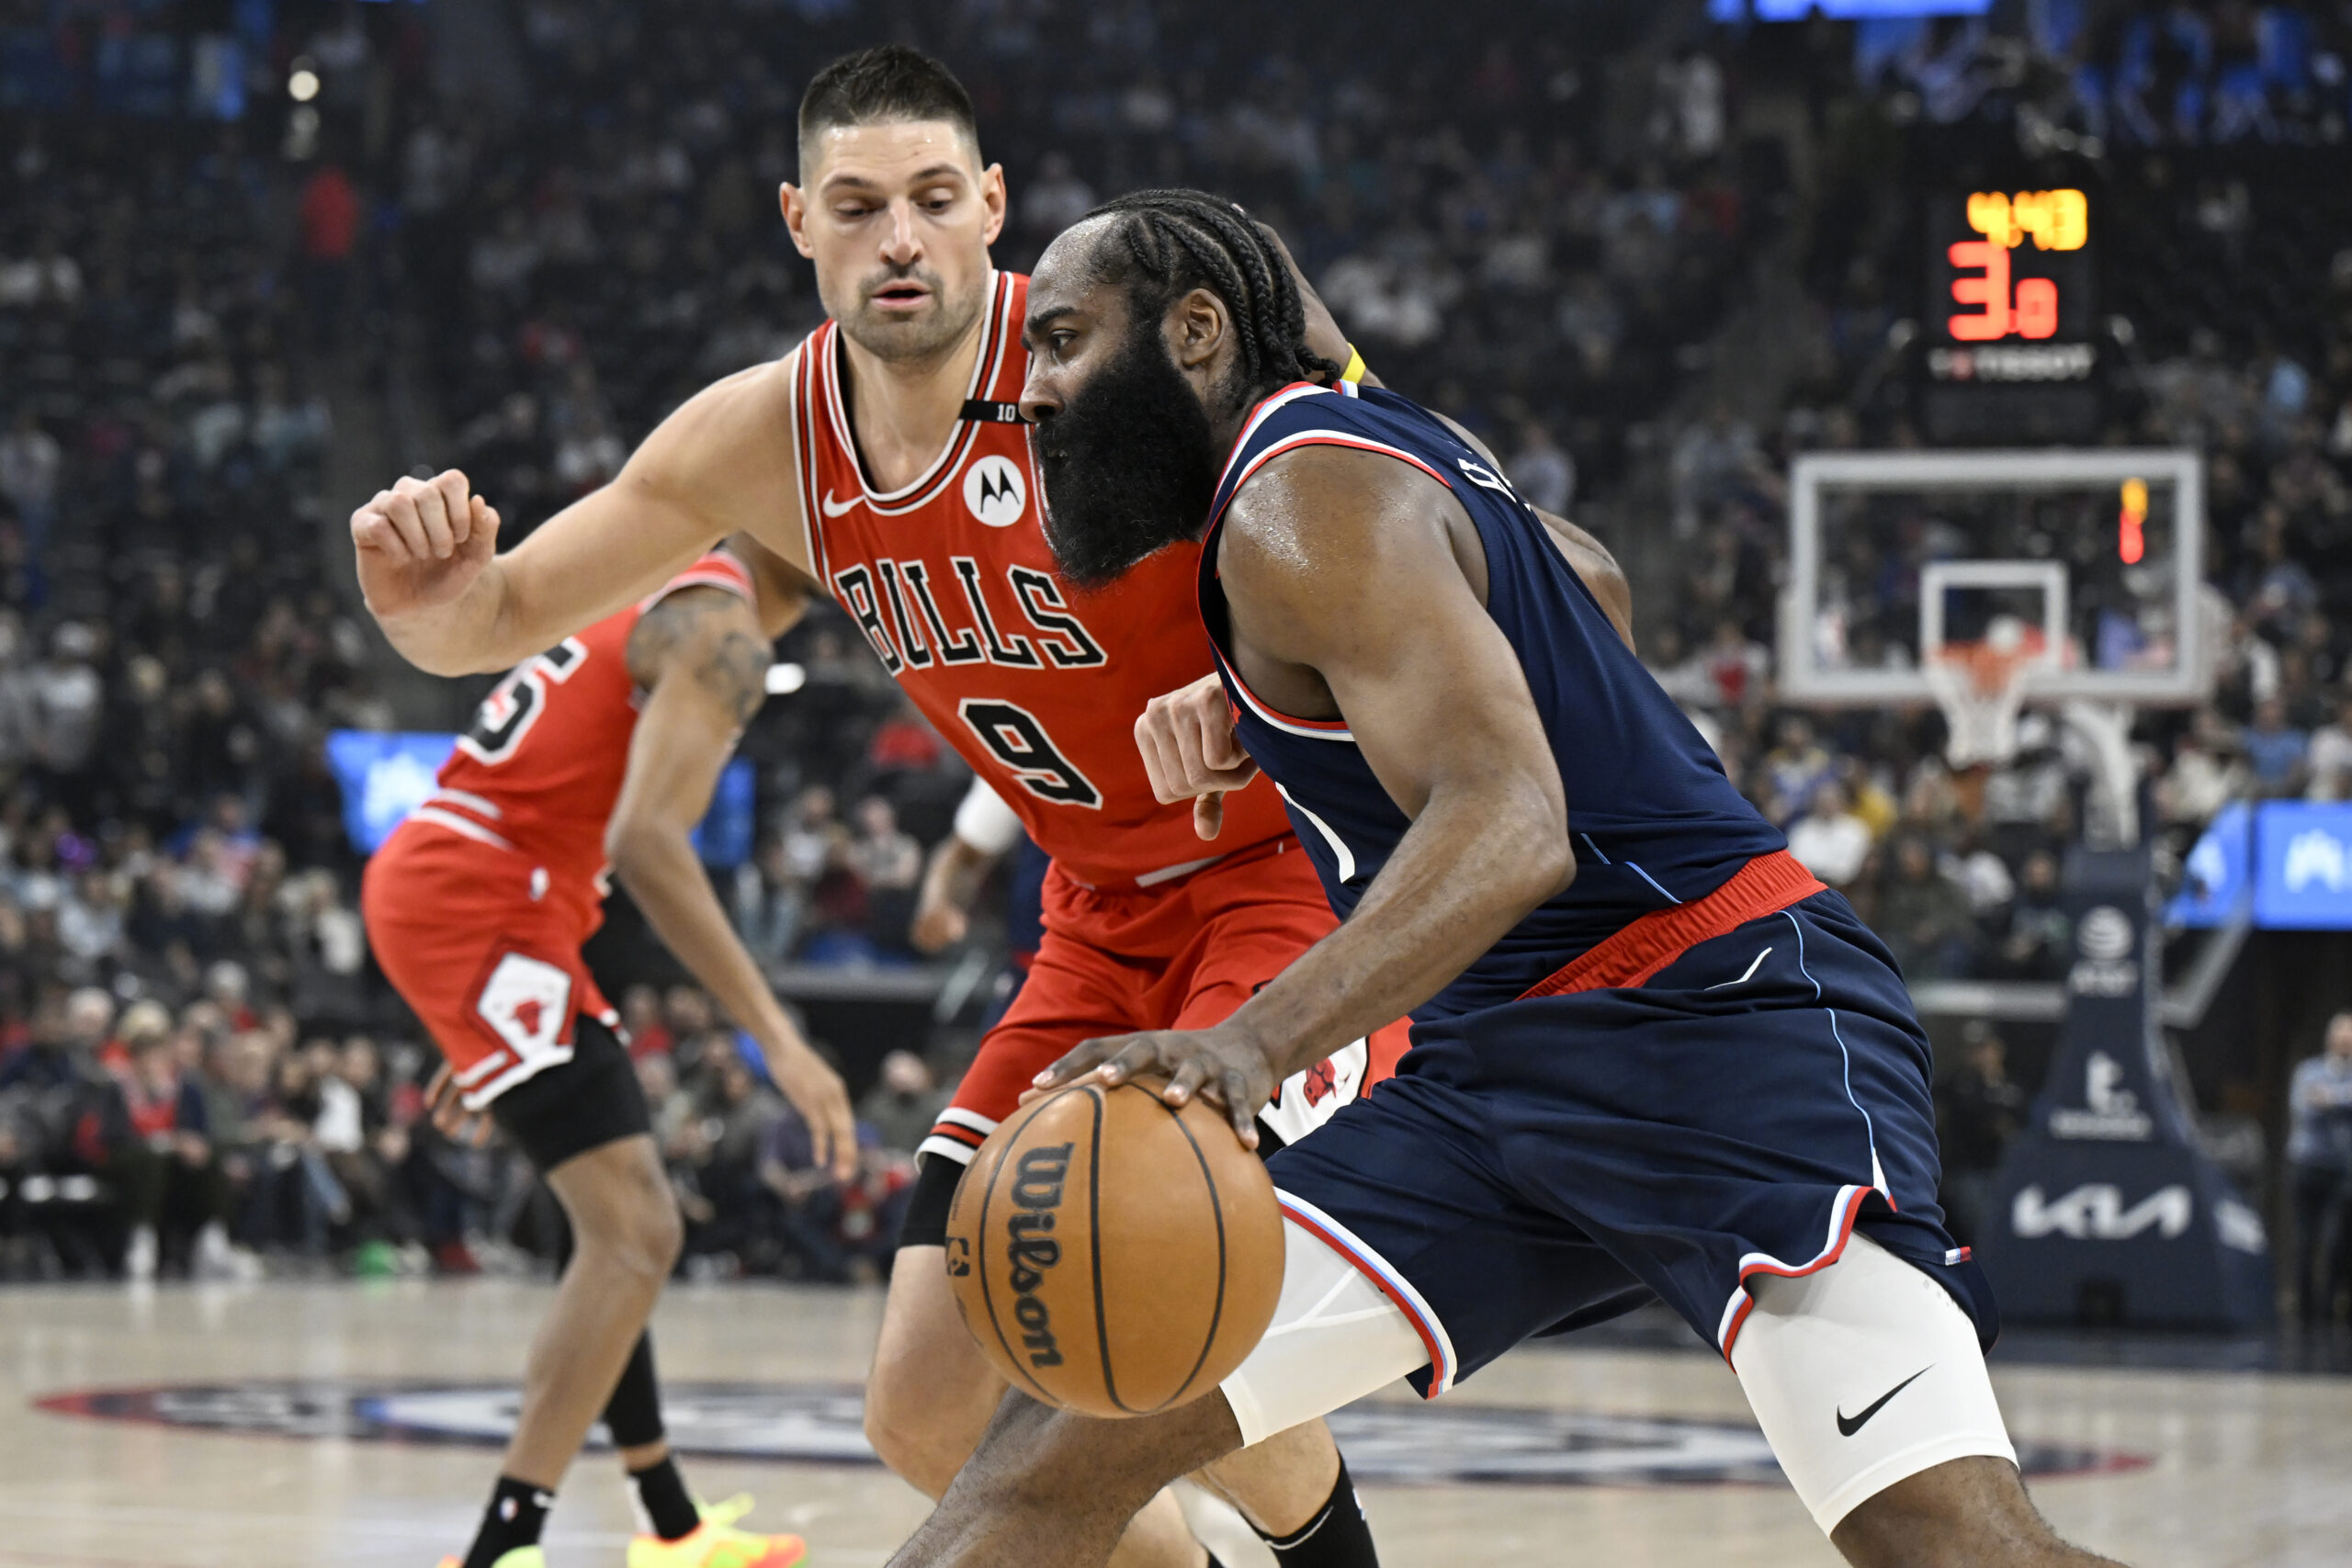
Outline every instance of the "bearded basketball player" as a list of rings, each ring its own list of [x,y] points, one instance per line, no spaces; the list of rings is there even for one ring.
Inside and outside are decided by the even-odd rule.
[[[599,923],[607,867],[620,877],[665,943],[759,1043],[775,1078],[807,1118],[820,1154],[845,1176],[854,1162],[855,1125],[842,1082],[798,1035],[730,927],[690,841],[742,727],[763,700],[771,638],[798,616],[807,600],[798,578],[752,543],[707,553],[642,604],[623,609],[521,664],[493,690],[437,777],[435,792],[392,832],[367,867],[362,912],[381,969],[430,1031],[446,1059],[430,1098],[491,1115],[535,1164],[567,1213],[575,1246],[530,1352],[521,1408],[492,1496],[469,1551],[442,1568],[544,1568],[538,1537],[558,1485],[600,1411],[629,1475],[646,1529],[628,1549],[629,1568],[789,1568],[805,1555],[797,1537],[756,1535],[735,1527],[748,1503],[704,1509],[692,1500],[666,1448],[647,1319],[677,1257],[682,1227],[633,1066],[580,952]]]
[[[1892,960],[1842,897],[1808,876],[1629,649],[1587,574],[1592,542],[1550,525],[1461,432],[1403,397],[1357,385],[1310,346],[1268,234],[1212,197],[1170,190],[1115,200],[1054,242],[1029,295],[1027,389],[1054,548],[1074,584],[1115,582],[1172,545],[1196,546],[1197,600],[1228,697],[1229,733],[1193,757],[1177,728],[1151,738],[1162,795],[1223,786],[1234,744],[1279,785],[1342,925],[1220,1024],[1089,1042],[1038,1082],[1166,1073],[1171,1103],[1204,1093],[1253,1141],[1251,1112],[1281,1077],[1370,1021],[1411,1010],[1414,1045],[1394,1078],[1269,1162],[1286,1224],[1286,1264],[1273,1327],[1223,1387],[1173,1413],[1094,1422],[1010,1394],[979,1450],[897,1564],[1077,1568],[1103,1562],[1125,1517],[1172,1476],[1405,1377],[1432,1397],[1533,1335],[1565,1332],[1662,1299],[1729,1362],[1790,1482],[1836,1547],[1856,1565],[2084,1565],[2101,1562],[2060,1541],[2028,1500],[1984,1363],[1996,1318],[1983,1276],[1941,1224],[1928,1044]]]
[[[1148,698],[1214,672],[1192,603],[1194,551],[1175,548],[1107,593],[1079,599],[1064,590],[1039,527],[1036,479],[1015,403],[1029,367],[1019,338],[1027,279],[993,270],[988,255],[1006,209],[1002,172],[980,160],[969,98],[945,69],[909,50],[885,47],[839,60],[811,81],[799,111],[800,183],[783,187],[783,214],[832,319],[784,360],[728,378],[689,400],[646,440],[614,483],[559,513],[508,556],[495,554],[497,514],[459,473],[400,482],[357,511],[352,525],[367,601],[398,649],[441,674],[505,667],[656,587],[718,537],[748,533],[841,603],[890,672],[1052,857],[1043,942],[1023,987],[927,1142],[867,1391],[868,1434],[892,1468],[936,1498],[961,1467],[1003,1393],[956,1315],[944,1274],[944,1219],[964,1164],[1038,1071],[1087,1037],[1217,1022],[1333,926],[1313,870],[1269,785],[1234,791],[1216,845],[1196,840],[1188,806],[1157,801],[1131,729]],[[1240,1509],[1289,1568],[1370,1568],[1376,1557],[1343,1463],[1318,1421],[1221,1463],[1204,1478]],[[1300,1066],[1267,1107],[1267,1141],[1299,1139],[1382,1072],[1401,1032],[1371,1030]],[[1142,1509],[1119,1549],[1122,1564],[1196,1568],[1207,1559],[1166,1495]],[[1317,317],[1326,352],[1349,353],[1327,315]]]

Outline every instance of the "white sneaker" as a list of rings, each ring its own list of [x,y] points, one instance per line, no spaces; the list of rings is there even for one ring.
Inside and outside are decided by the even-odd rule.
[[[200,1280],[243,1281],[258,1280],[263,1272],[260,1259],[250,1251],[233,1245],[221,1224],[215,1222],[207,1224],[196,1235],[192,1272]]]
[[[159,1250],[157,1235],[152,1226],[142,1224],[133,1229],[124,1257],[125,1277],[133,1281],[152,1280],[156,1274]]]

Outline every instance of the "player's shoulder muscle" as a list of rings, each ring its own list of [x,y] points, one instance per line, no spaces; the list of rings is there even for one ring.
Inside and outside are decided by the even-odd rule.
[[[651,500],[684,506],[714,525],[711,542],[731,534],[749,534],[803,572],[809,570],[798,496],[798,462],[790,414],[790,396],[799,349],[785,357],[737,372],[707,386],[672,412],[638,448],[616,482]]]
[[[1227,510],[1219,542],[1219,566],[1227,599],[1278,644],[1298,637],[1320,642],[1322,632],[1355,624],[1364,597],[1388,593],[1397,582],[1453,570],[1448,514],[1459,509],[1447,488],[1413,467],[1385,456],[1335,445],[1310,445],[1286,451],[1263,465],[1236,494]],[[1265,650],[1285,656],[1279,646]]]

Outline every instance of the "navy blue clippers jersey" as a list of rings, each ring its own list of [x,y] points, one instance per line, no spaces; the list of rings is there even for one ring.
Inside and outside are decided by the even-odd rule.
[[[1543,521],[1481,457],[1440,420],[1404,396],[1344,382],[1337,390],[1300,383],[1270,397],[1255,410],[1224,470],[1202,557],[1200,603],[1246,750],[1281,787],[1299,838],[1320,874],[1336,914],[1345,919],[1411,824],[1381,786],[1343,723],[1281,715],[1249,691],[1229,660],[1226,603],[1216,576],[1217,532],[1234,494],[1266,460],[1304,445],[1339,445],[1384,455],[1419,468],[1449,488],[1477,528],[1488,566],[1487,612],[1514,648],[1545,724],[1565,790],[1578,872],[1569,888],[1536,909],[1413,1016],[1428,1021],[1513,999],[1635,919],[1712,894],[1755,857],[1785,849],[1785,839],[1733,787],[1710,747],[1622,640]]]

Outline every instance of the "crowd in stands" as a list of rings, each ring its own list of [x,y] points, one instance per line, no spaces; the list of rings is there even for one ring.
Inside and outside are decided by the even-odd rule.
[[[1894,344],[1917,335],[1915,275],[1918,223],[1866,221],[1883,204],[1890,167],[1873,138],[1900,139],[1917,80],[1874,71],[1870,47],[1887,29],[1863,26],[1859,72],[1815,77],[1814,112],[1825,126],[1820,211],[1805,267],[1813,310],[1792,394],[1770,418],[1744,417],[1717,404],[1679,429],[1669,460],[1679,574],[1666,623],[1645,626],[1645,657],[1714,741],[1728,768],[1821,878],[1849,892],[1915,978],[2048,979],[2061,976],[2071,946],[2055,882],[2065,848],[2081,839],[2097,788],[2095,754],[2053,715],[2025,714],[2018,755],[1984,771],[1948,765],[1945,724],[1934,709],[1795,713],[1775,705],[1773,642],[1786,568],[1788,462],[1801,451],[1926,446]],[[2217,676],[2213,701],[2196,712],[2143,712],[2132,737],[2167,875],[2225,801],[2269,796],[2352,797],[2352,204],[2319,161],[2168,150],[2119,154],[2096,172],[2110,301],[2126,323],[2111,342],[2103,444],[2199,450],[2207,461],[2205,652]],[[2322,7],[2027,7],[2083,24],[2060,51],[1977,22],[1899,25],[1912,40],[2000,50],[2054,72],[2094,39],[2173,28],[2275,32],[2295,17],[2307,82],[2332,84],[2335,140],[2343,136],[2343,18]],[[2018,108],[1972,103],[1979,152],[2014,154]],[[1882,581],[1916,588],[1917,558],[1879,567]],[[1853,617],[1917,615],[1917,603],[1856,605]],[[1941,154],[1962,145],[1948,130],[1930,143]]]
[[[0,1267],[74,1266],[91,1257],[235,1271],[248,1250],[351,1250],[400,1268],[550,1227],[508,1157],[433,1132],[420,1107],[432,1055],[376,979],[354,908],[357,874],[322,736],[395,723],[354,606],[324,586],[337,530],[322,498],[334,373],[378,377],[403,352],[448,451],[520,533],[612,475],[643,432],[700,384],[786,349],[822,310],[773,206],[797,164],[792,110],[810,72],[876,31],[855,0],[523,0],[506,94],[436,94],[415,9],[285,2],[243,121],[141,120],[68,96],[41,107],[0,70]],[[1806,448],[1917,445],[1887,347],[1910,306],[1910,229],[1822,220],[1883,200],[1907,130],[2055,125],[2112,143],[2110,301],[2137,329],[2111,387],[2109,439],[2206,452],[2222,695],[2207,711],[2143,723],[2152,812],[2176,858],[2223,800],[2352,792],[2352,252],[2339,252],[2347,196],[2229,154],[2233,140],[2324,143],[2340,134],[2346,39],[2328,6],[2031,5],[2022,35],[1984,21],[1698,33],[1661,54],[1636,7],[1476,2],[1453,28],[1315,0],[1234,29],[1200,0],[913,0],[892,23],[963,73],[1012,197],[998,264],[1019,268],[1096,199],[1148,183],[1222,188],[1273,223],[1384,377],[1470,423],[1545,509],[1623,495],[1653,457],[1668,473],[1675,575],[1639,629],[1645,656],[1817,875],[1850,892],[1917,978],[2052,978],[2070,944],[2056,874],[2086,817],[2090,769],[2062,727],[2029,716],[2020,755],[1986,773],[1948,767],[1933,712],[1814,716],[1776,704],[1773,657],[1788,457]],[[901,963],[925,847],[944,837],[965,775],[837,615],[820,609],[780,649],[808,678],[744,739],[761,782],[754,852],[721,889],[763,964]],[[843,1191],[810,1180],[805,1133],[696,996],[631,1001],[647,1090],[706,1264],[842,1277],[871,1268],[928,1069],[897,1060],[867,1178]],[[1741,100],[1793,68],[1809,99],[1814,220],[1801,270],[1813,305],[1803,369],[1779,409],[1677,413],[1757,254],[1804,215],[1782,136],[1743,131]],[[324,81],[307,119],[275,96],[298,57]],[[123,27],[177,26],[166,3]],[[29,1192],[70,1224],[33,1225]]]
[[[0,1280],[97,1272],[237,1279],[340,1261],[362,1273],[469,1272],[563,1255],[561,1215],[522,1159],[469,1118],[443,1126],[425,1101],[436,1057],[413,1041],[378,1039],[256,998],[243,966],[223,959],[177,1012],[152,995],[122,1006],[101,986],[49,993],[21,1035],[0,1052]],[[911,1154],[947,1099],[922,1055],[894,1051],[858,1108],[862,1145],[857,1176],[842,1183],[819,1167],[806,1123],[775,1089],[753,1051],[697,988],[629,990],[623,1011],[662,1157],[688,1223],[684,1269],[695,1275],[765,1274],[832,1282],[874,1280],[886,1266],[912,1174]]]
[[[1905,112],[1948,125],[1984,113],[2021,114],[2036,134],[2072,133],[2114,148],[2341,141],[2352,113],[2352,21],[2337,5],[2303,3],[2142,4],[2134,0],[2038,0],[2018,8],[2001,28],[1990,17],[1883,18],[1862,23],[1855,39],[1856,70],[1863,83],[1905,92]]]
[[[1408,16],[1311,5],[1238,30],[1196,0],[1128,0],[1110,6],[917,5],[902,21],[965,75],[978,101],[985,154],[1006,164],[1012,212],[995,259],[1018,269],[1100,198],[1142,185],[1187,182],[1227,192],[1272,222],[1392,380],[1419,386],[1517,452],[1540,500],[1566,503],[1577,469],[1604,479],[1621,466],[1623,430],[1672,391],[1679,351],[1704,339],[1717,318],[1758,206],[1726,144],[1723,73],[1708,60],[1677,76],[1654,131],[1630,153],[1610,151],[1597,130],[1611,54],[1639,37],[1640,19],[1607,5],[1559,7],[1541,24],[1511,6],[1479,7],[1487,23],[1430,32]],[[611,475],[635,438],[701,384],[784,351],[822,311],[777,217],[775,192],[797,168],[791,117],[813,67],[866,36],[853,9],[701,0],[655,6],[622,0],[552,0],[522,7],[531,94],[511,121],[457,107],[416,104],[395,159],[411,299],[430,303],[429,326],[461,459],[514,519],[529,523]]]

